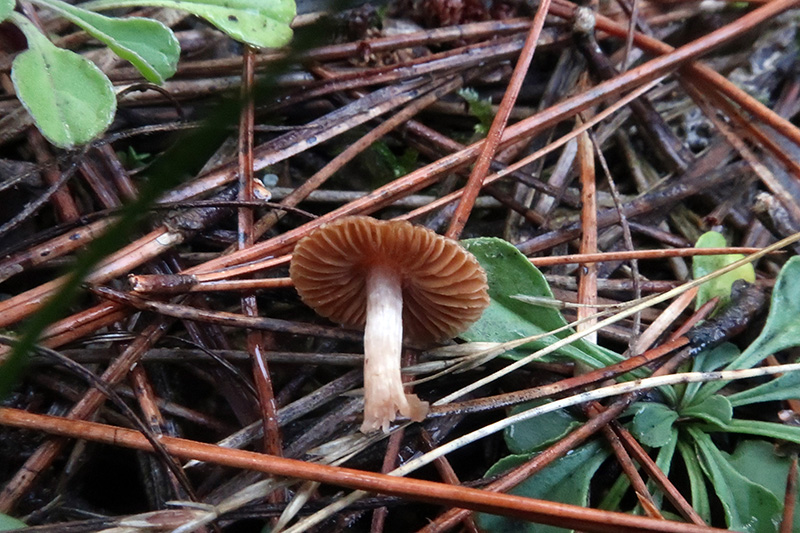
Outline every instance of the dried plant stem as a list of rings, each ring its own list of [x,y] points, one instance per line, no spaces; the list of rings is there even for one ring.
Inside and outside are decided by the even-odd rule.
[[[458,239],[465,225],[488,172],[495,153],[500,145],[508,119],[513,108],[532,59],[550,6],[550,0],[542,0],[539,4],[528,35],[498,110],[493,120],[474,166],[447,231],[445,235],[450,238]]]
[[[647,473],[661,488],[669,500],[679,511],[682,516],[693,523],[701,525],[705,523],[703,519],[681,493],[672,483],[664,472],[658,466],[643,448],[639,442],[621,425],[617,421],[613,421],[611,424],[623,444],[639,464]]]
[[[274,347],[267,345],[271,339],[271,335],[261,330],[251,329],[247,331],[246,344],[251,357],[253,377],[258,395],[263,432],[263,445],[266,453],[278,456],[282,455],[282,441],[272,380],[265,353]],[[240,113],[238,151],[239,198],[247,203],[254,200],[254,128],[255,103],[253,98],[256,50],[246,45],[243,54],[242,91],[241,99],[243,103]],[[238,230],[237,241],[238,249],[243,250],[253,245],[255,238],[252,207],[240,207],[238,213]],[[250,292],[242,295],[241,302],[242,313],[248,317],[259,317],[258,308],[255,295]],[[270,494],[269,499],[272,503],[283,502],[283,496],[278,490]]]
[[[571,406],[594,401],[613,396],[624,395],[619,401],[624,404],[625,409],[641,390],[663,386],[696,382],[725,381],[777,374],[787,372],[800,371],[800,363],[771,367],[764,367],[751,369],[708,372],[692,372],[664,375],[660,372],[652,377],[616,384],[579,394],[526,410],[493,423],[451,441],[406,463],[392,472],[391,476],[403,476],[451,452],[522,421]],[[349,495],[330,507],[316,513],[304,521],[304,527],[308,527],[324,519],[335,509],[341,509],[343,505],[349,504],[363,496],[363,492],[357,491]],[[662,372],[674,370],[674,366],[666,366]],[[688,350],[684,350],[680,359],[688,355]],[[614,410],[616,417],[622,412]]]
[[[664,518],[660,511],[630,455],[623,445],[619,435],[615,430],[612,424],[605,425],[600,429],[612,450],[624,473],[628,478],[642,508],[647,516],[664,520]],[[602,409],[602,405],[597,403],[593,403],[586,406],[587,411]]]
[[[530,136],[601,101],[651,81],[729,41],[741,33],[798,4],[800,0],[776,0],[756,9],[740,18],[735,27],[725,26],[610,80],[601,83],[590,90],[569,98],[550,108],[505,129],[500,146],[505,145],[523,136]],[[276,246],[289,246],[321,225],[342,216],[371,213],[389,204],[398,196],[414,192],[433,183],[439,174],[456,169],[477,157],[484,143],[480,141],[377,189],[364,197],[283,234],[279,239],[272,239],[259,243],[247,250],[211,261],[197,268],[198,272],[230,266],[234,264],[256,260],[275,252]]]
[[[242,450],[222,449],[214,445],[171,437],[162,437],[161,442],[168,452],[177,457],[200,460],[220,465],[256,470],[273,475],[311,480],[384,494],[397,495],[438,504],[512,516],[526,520],[591,531],[615,533],[651,531],[656,532],[693,533],[708,533],[721,530],[714,528],[636,517],[624,514],[597,510],[433,482],[386,475],[346,468],[329,466],[282,458]],[[137,431],[95,423],[35,414],[9,408],[0,408],[0,423],[7,426],[38,430],[65,437],[78,438],[147,451],[152,450],[148,441]]]
[[[551,446],[530,460],[514,469],[499,480],[490,484],[485,490],[505,492],[527,479],[553,461],[569,452],[624,412],[638,396],[634,394],[629,394],[614,401],[610,406],[562,439]],[[459,522],[463,517],[468,515],[470,511],[463,509],[450,509],[417,533],[441,533]],[[678,366],[688,355],[689,349],[684,349],[655,371],[653,375],[665,375],[675,370]]]
[[[791,533],[794,529],[794,514],[796,511],[796,503],[798,486],[798,455],[795,453],[792,458],[789,469],[786,485],[784,503],[784,511],[779,531],[779,533]]]
[[[581,224],[582,230],[580,248],[581,254],[592,254],[598,251],[597,236],[597,205],[596,201],[594,151],[592,142],[588,131],[581,134],[578,138],[578,162],[580,171],[581,189]],[[592,306],[597,303],[597,265],[593,263],[587,263],[582,266],[579,273],[578,290],[578,301],[581,305],[577,311],[578,321],[594,315],[596,309]],[[596,319],[591,319],[579,325],[579,332],[592,326]],[[590,342],[597,343],[597,333],[595,332],[585,338]],[[579,126],[583,121],[580,117],[578,121]]]
[[[434,405],[431,409],[430,416],[439,416],[452,413],[470,413],[507,407],[542,398],[550,397],[570,391],[586,387],[591,384],[606,380],[631,371],[653,362],[684,346],[688,343],[688,339],[680,338],[667,343],[634,357],[613,365],[561,380],[552,384],[459,402],[451,402]]]
[[[726,247],[724,248],[669,248],[663,249],[602,252],[587,254],[573,254],[567,255],[529,258],[532,264],[538,267],[543,267],[556,265],[610,261],[625,261],[633,259],[646,260],[661,260],[673,257],[689,257],[711,255],[744,254],[750,254],[758,252],[761,248],[741,247]]]
[[[644,94],[657,85],[661,81],[658,79],[638,88],[623,96],[581,126],[574,129],[569,133],[550,143],[541,149],[526,157],[487,177],[484,181],[484,185],[488,186],[501,179],[516,172],[525,166],[540,159],[576,138],[582,133],[615,113],[635,99]],[[459,189],[432,202],[427,205],[414,210],[398,218],[411,220],[419,218],[460,198],[465,189]],[[556,190],[550,194],[557,194]]]

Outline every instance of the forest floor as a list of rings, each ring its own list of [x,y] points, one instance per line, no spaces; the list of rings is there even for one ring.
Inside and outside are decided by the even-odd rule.
[[[9,24],[2,25],[4,94],[0,100],[0,324],[5,351],[0,354],[0,529],[28,526],[37,531],[491,531],[712,531],[716,528],[761,532],[798,530],[797,449],[800,439],[800,381],[790,367],[800,343],[800,247],[800,1],[618,0],[579,8],[569,1],[400,0],[387,5],[299,14],[291,43],[280,49],[246,47],[194,17],[154,7],[136,11],[169,24],[182,48],[176,74],[160,86],[143,80],[136,70],[58,16],[20,1],[56,44],[94,60],[114,85],[118,109],[110,128],[87,145],[58,149],[31,124],[10,83],[10,62],[25,43]],[[424,422],[396,421],[389,432],[362,433],[362,333],[317,316],[298,296],[288,272],[294,245],[324,224],[350,215],[406,220],[463,243],[487,272],[491,302],[480,320],[456,338],[434,345],[407,340],[402,356],[408,388],[432,406]],[[701,285],[692,281],[722,268],[730,271]],[[722,369],[743,374],[679,376]],[[653,373],[666,381],[635,386]]]

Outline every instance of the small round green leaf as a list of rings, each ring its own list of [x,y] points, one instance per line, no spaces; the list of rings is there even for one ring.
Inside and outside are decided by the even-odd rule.
[[[183,9],[207,20],[234,39],[261,47],[279,47],[288,43],[292,37],[292,30],[289,26],[296,13],[294,0],[274,0],[267,2],[260,0],[182,0],[174,2],[177,9]]]
[[[44,5],[56,11],[70,21],[83,29],[92,36],[105,44],[118,56],[128,61],[141,72],[144,77],[154,83],[162,83],[176,72],[180,51],[180,46],[172,31],[160,22],[145,18],[113,18],[79,8],[58,0],[49,0]]]
[[[696,299],[696,307],[700,307],[709,300],[715,297],[719,297],[722,304],[727,303],[730,299],[732,283],[741,278],[750,283],[755,282],[755,273],[752,264],[745,264],[734,270],[702,284],[699,288]],[[722,255],[696,256],[693,260],[693,275],[695,279],[715,271],[743,258],[742,254],[726,254]],[[697,248],[714,248],[727,246],[724,236],[717,232],[711,231],[702,235],[698,240],[695,246]]]
[[[715,424],[725,425],[731,421],[733,413],[733,408],[729,400],[724,396],[717,394],[709,397],[700,402],[691,405],[681,410],[680,413],[681,417],[688,417],[695,418]]]
[[[729,457],[729,461],[734,468],[748,479],[764,487],[775,495],[780,501],[784,499],[786,483],[791,463],[790,457],[782,457],[775,453],[775,448],[772,443],[761,440],[748,440],[739,443],[733,454]],[[800,513],[794,511],[793,531],[800,531]],[[800,494],[795,494],[795,509],[800,508]]]
[[[119,7],[148,6],[172,8],[182,10],[203,18],[236,40],[258,47],[282,47],[291,40],[293,32],[290,25],[296,13],[295,0],[121,0],[98,0],[81,5],[86,9],[99,10]]]
[[[0,0],[0,22],[4,21],[4,20],[10,16],[13,11],[15,4],[15,0]]]
[[[631,425],[631,430],[640,442],[644,445],[655,448],[659,448],[667,444],[671,439],[672,435],[673,425],[678,419],[678,413],[666,405],[659,403],[641,403],[634,406],[636,414]]]
[[[48,140],[59,147],[66,148],[89,142],[106,129],[113,119],[116,108],[116,98],[110,81],[94,63],[70,51],[58,48],[32,27],[29,22],[20,15],[15,15],[12,20],[23,29],[28,40],[29,49],[17,56],[13,62],[11,76],[18,98],[32,116],[37,127]]]

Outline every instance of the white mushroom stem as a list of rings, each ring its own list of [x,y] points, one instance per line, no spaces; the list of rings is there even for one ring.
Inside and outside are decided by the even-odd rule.
[[[403,334],[402,317],[402,279],[390,265],[376,265],[368,271],[366,280],[367,300],[366,321],[364,339],[364,378],[365,396],[364,421],[361,427],[362,432],[366,433],[382,428],[384,432],[388,431],[389,426],[399,412],[404,416],[418,421],[424,419],[428,410],[428,404],[419,400],[416,395],[405,395],[401,374],[401,359]]]

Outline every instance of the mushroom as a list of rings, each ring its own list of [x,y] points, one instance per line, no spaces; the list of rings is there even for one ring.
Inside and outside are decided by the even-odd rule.
[[[489,303],[486,275],[477,260],[457,242],[405,221],[382,221],[364,216],[350,216],[323,225],[298,242],[294,250],[289,273],[302,300],[321,315],[344,325],[364,328],[364,379],[365,395],[364,418],[360,431],[367,433],[382,428],[385,433],[398,414],[420,422],[427,414],[429,406],[415,395],[405,394],[401,377],[401,357],[403,337],[420,342],[442,341],[453,337],[479,318]]]

